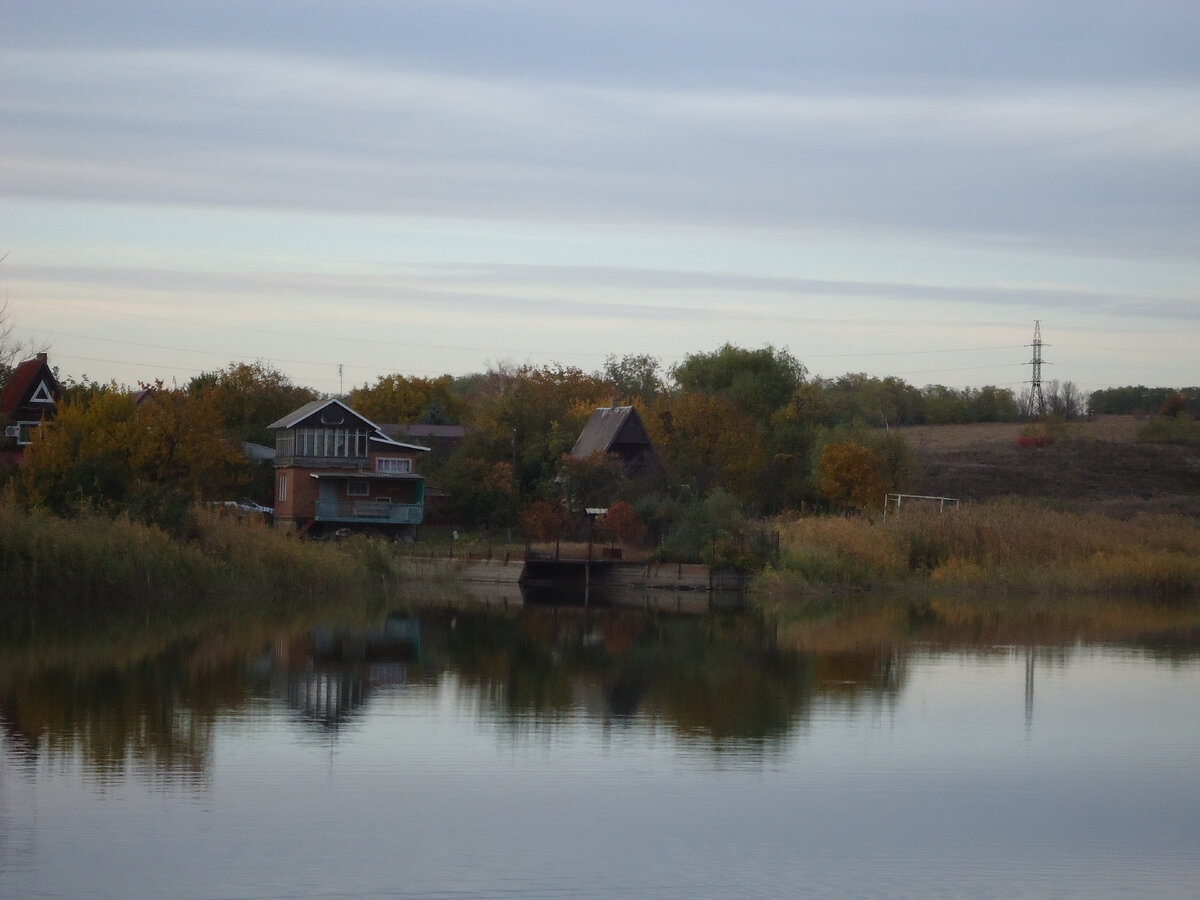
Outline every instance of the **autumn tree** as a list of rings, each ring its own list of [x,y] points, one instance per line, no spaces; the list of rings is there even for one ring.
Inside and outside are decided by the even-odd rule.
[[[766,467],[765,427],[756,421],[729,396],[702,393],[682,393],[665,399],[648,411],[643,420],[652,441],[678,484],[686,485],[699,497],[720,485],[747,503],[761,498],[761,480]]]
[[[55,418],[40,428],[27,452],[19,483],[20,494],[31,504],[43,504],[65,515],[87,505],[118,511],[140,506],[149,511],[148,519],[157,519],[156,511],[168,499],[176,514],[196,500],[232,497],[247,477],[248,465],[235,445],[224,436],[221,416],[211,395],[193,396],[182,390],[151,390],[138,401],[131,392],[112,386],[85,399],[65,401]]]
[[[604,528],[612,534],[623,544],[636,545],[640,543],[646,534],[646,527],[639,521],[632,505],[625,500],[618,500],[610,503],[604,516]]]
[[[460,424],[466,405],[462,396],[454,391],[454,378],[448,374],[432,379],[395,373],[379,377],[373,386],[364,385],[351,391],[346,402],[354,409],[376,423],[427,424]]]
[[[114,509],[127,498],[132,480],[132,469],[128,444],[131,428],[129,424],[136,412],[133,396],[128,392],[114,387],[98,393],[89,401],[67,400],[61,404],[54,419],[38,429],[26,451],[18,483],[19,494],[29,505],[44,505],[61,515],[86,506]]]
[[[196,398],[209,395],[215,410],[223,420],[226,433],[232,439],[270,445],[274,439],[266,427],[301,406],[318,398],[318,394],[312,389],[295,385],[288,376],[258,360],[254,363],[234,362],[222,369],[203,373],[191,379],[186,388],[187,395]]]
[[[611,401],[612,384],[600,375],[585,373],[574,367],[553,365],[538,368],[525,366],[515,370],[493,372],[477,386],[470,423],[492,449],[487,459],[509,462],[514,467],[518,496],[532,498],[544,494],[554,482],[559,460],[574,444],[594,409]]]
[[[525,506],[521,514],[521,522],[527,537],[541,541],[559,541],[565,534],[569,524],[567,516],[560,503],[552,500],[536,500]]]
[[[818,464],[818,478],[822,495],[833,504],[844,507],[882,507],[885,496],[893,487],[881,472],[885,462],[881,454],[853,441],[829,443],[822,449]]]

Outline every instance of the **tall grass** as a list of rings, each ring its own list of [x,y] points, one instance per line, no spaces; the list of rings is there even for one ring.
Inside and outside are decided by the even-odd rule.
[[[788,590],[837,586],[876,587],[927,582],[944,589],[997,592],[1042,591],[1131,595],[1154,600],[1200,595],[1200,531],[1193,520],[1176,517],[1147,517],[1123,521],[1096,514],[1077,514],[1019,501],[1003,501],[941,511],[913,508],[886,519],[840,519],[800,518],[779,522],[781,561],[764,579],[766,589]]]
[[[9,610],[111,611],[116,612],[209,600],[267,596],[278,599],[358,590],[383,585],[400,575],[400,565],[389,544],[361,538],[333,544],[291,540],[260,521],[233,517],[205,508],[195,508],[186,539],[174,539],[159,528],[88,511],[66,520],[41,509],[28,509],[10,501],[0,500],[0,602]]]

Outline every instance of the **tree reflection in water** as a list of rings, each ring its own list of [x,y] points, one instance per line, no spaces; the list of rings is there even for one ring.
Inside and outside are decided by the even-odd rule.
[[[6,754],[34,766],[39,759],[66,763],[77,759],[96,783],[134,773],[202,787],[209,767],[219,717],[254,717],[256,704],[288,709],[302,727],[333,733],[366,711],[378,692],[436,686],[449,676],[482,714],[515,734],[548,730],[583,717],[612,727],[638,718],[666,726],[679,740],[719,750],[774,747],[807,722],[814,704],[850,707],[893,703],[905,688],[910,653],[924,641],[972,647],[974,653],[1009,653],[1013,647],[1037,647],[1039,631],[1067,646],[1079,639],[1080,629],[1059,616],[1017,621],[986,611],[950,616],[933,608],[869,607],[779,629],[756,613],[679,615],[656,611],[532,606],[502,611],[459,604],[441,604],[418,611],[375,616],[375,624],[313,625],[309,616],[270,625],[251,619],[141,639],[144,652],[131,656],[128,644],[113,641],[107,656],[90,643],[72,657],[69,641],[53,638],[55,653],[44,653],[45,642],[7,654],[0,671],[0,719]],[[1175,611],[1173,620],[1157,611],[1143,639],[1150,652],[1184,660],[1196,654],[1194,612]],[[1096,621],[1129,628],[1128,613],[1092,611],[1089,636],[1096,637]],[[1058,649],[1042,646],[1036,659],[1053,664]]]

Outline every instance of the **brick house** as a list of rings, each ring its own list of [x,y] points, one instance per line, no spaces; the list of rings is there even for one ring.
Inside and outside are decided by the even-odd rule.
[[[391,439],[377,426],[337,399],[313,401],[268,426],[275,434],[275,457],[274,514],[277,527],[299,533],[317,534],[346,529],[383,533],[399,538],[413,538],[424,517],[424,478],[417,473],[417,460],[428,448]]]

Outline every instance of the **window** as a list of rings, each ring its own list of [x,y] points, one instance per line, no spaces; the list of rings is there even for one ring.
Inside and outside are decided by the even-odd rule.
[[[277,501],[287,501],[287,477],[285,474],[281,474],[278,479],[277,496]]]
[[[368,432],[364,429],[326,428],[298,428],[295,435],[295,455],[307,457],[365,458],[367,453]]]
[[[33,439],[34,430],[40,428],[40,422],[22,421],[18,423],[17,444],[23,446],[31,444]]]
[[[43,380],[30,398],[30,402],[37,403],[53,404],[54,400],[51,392],[46,382]]]
[[[363,481],[349,481],[346,486],[346,492],[347,496],[364,497],[369,496],[370,491],[368,482]]]
[[[408,474],[412,472],[412,459],[403,457],[378,457],[376,460],[376,471],[380,473],[397,474]]]

